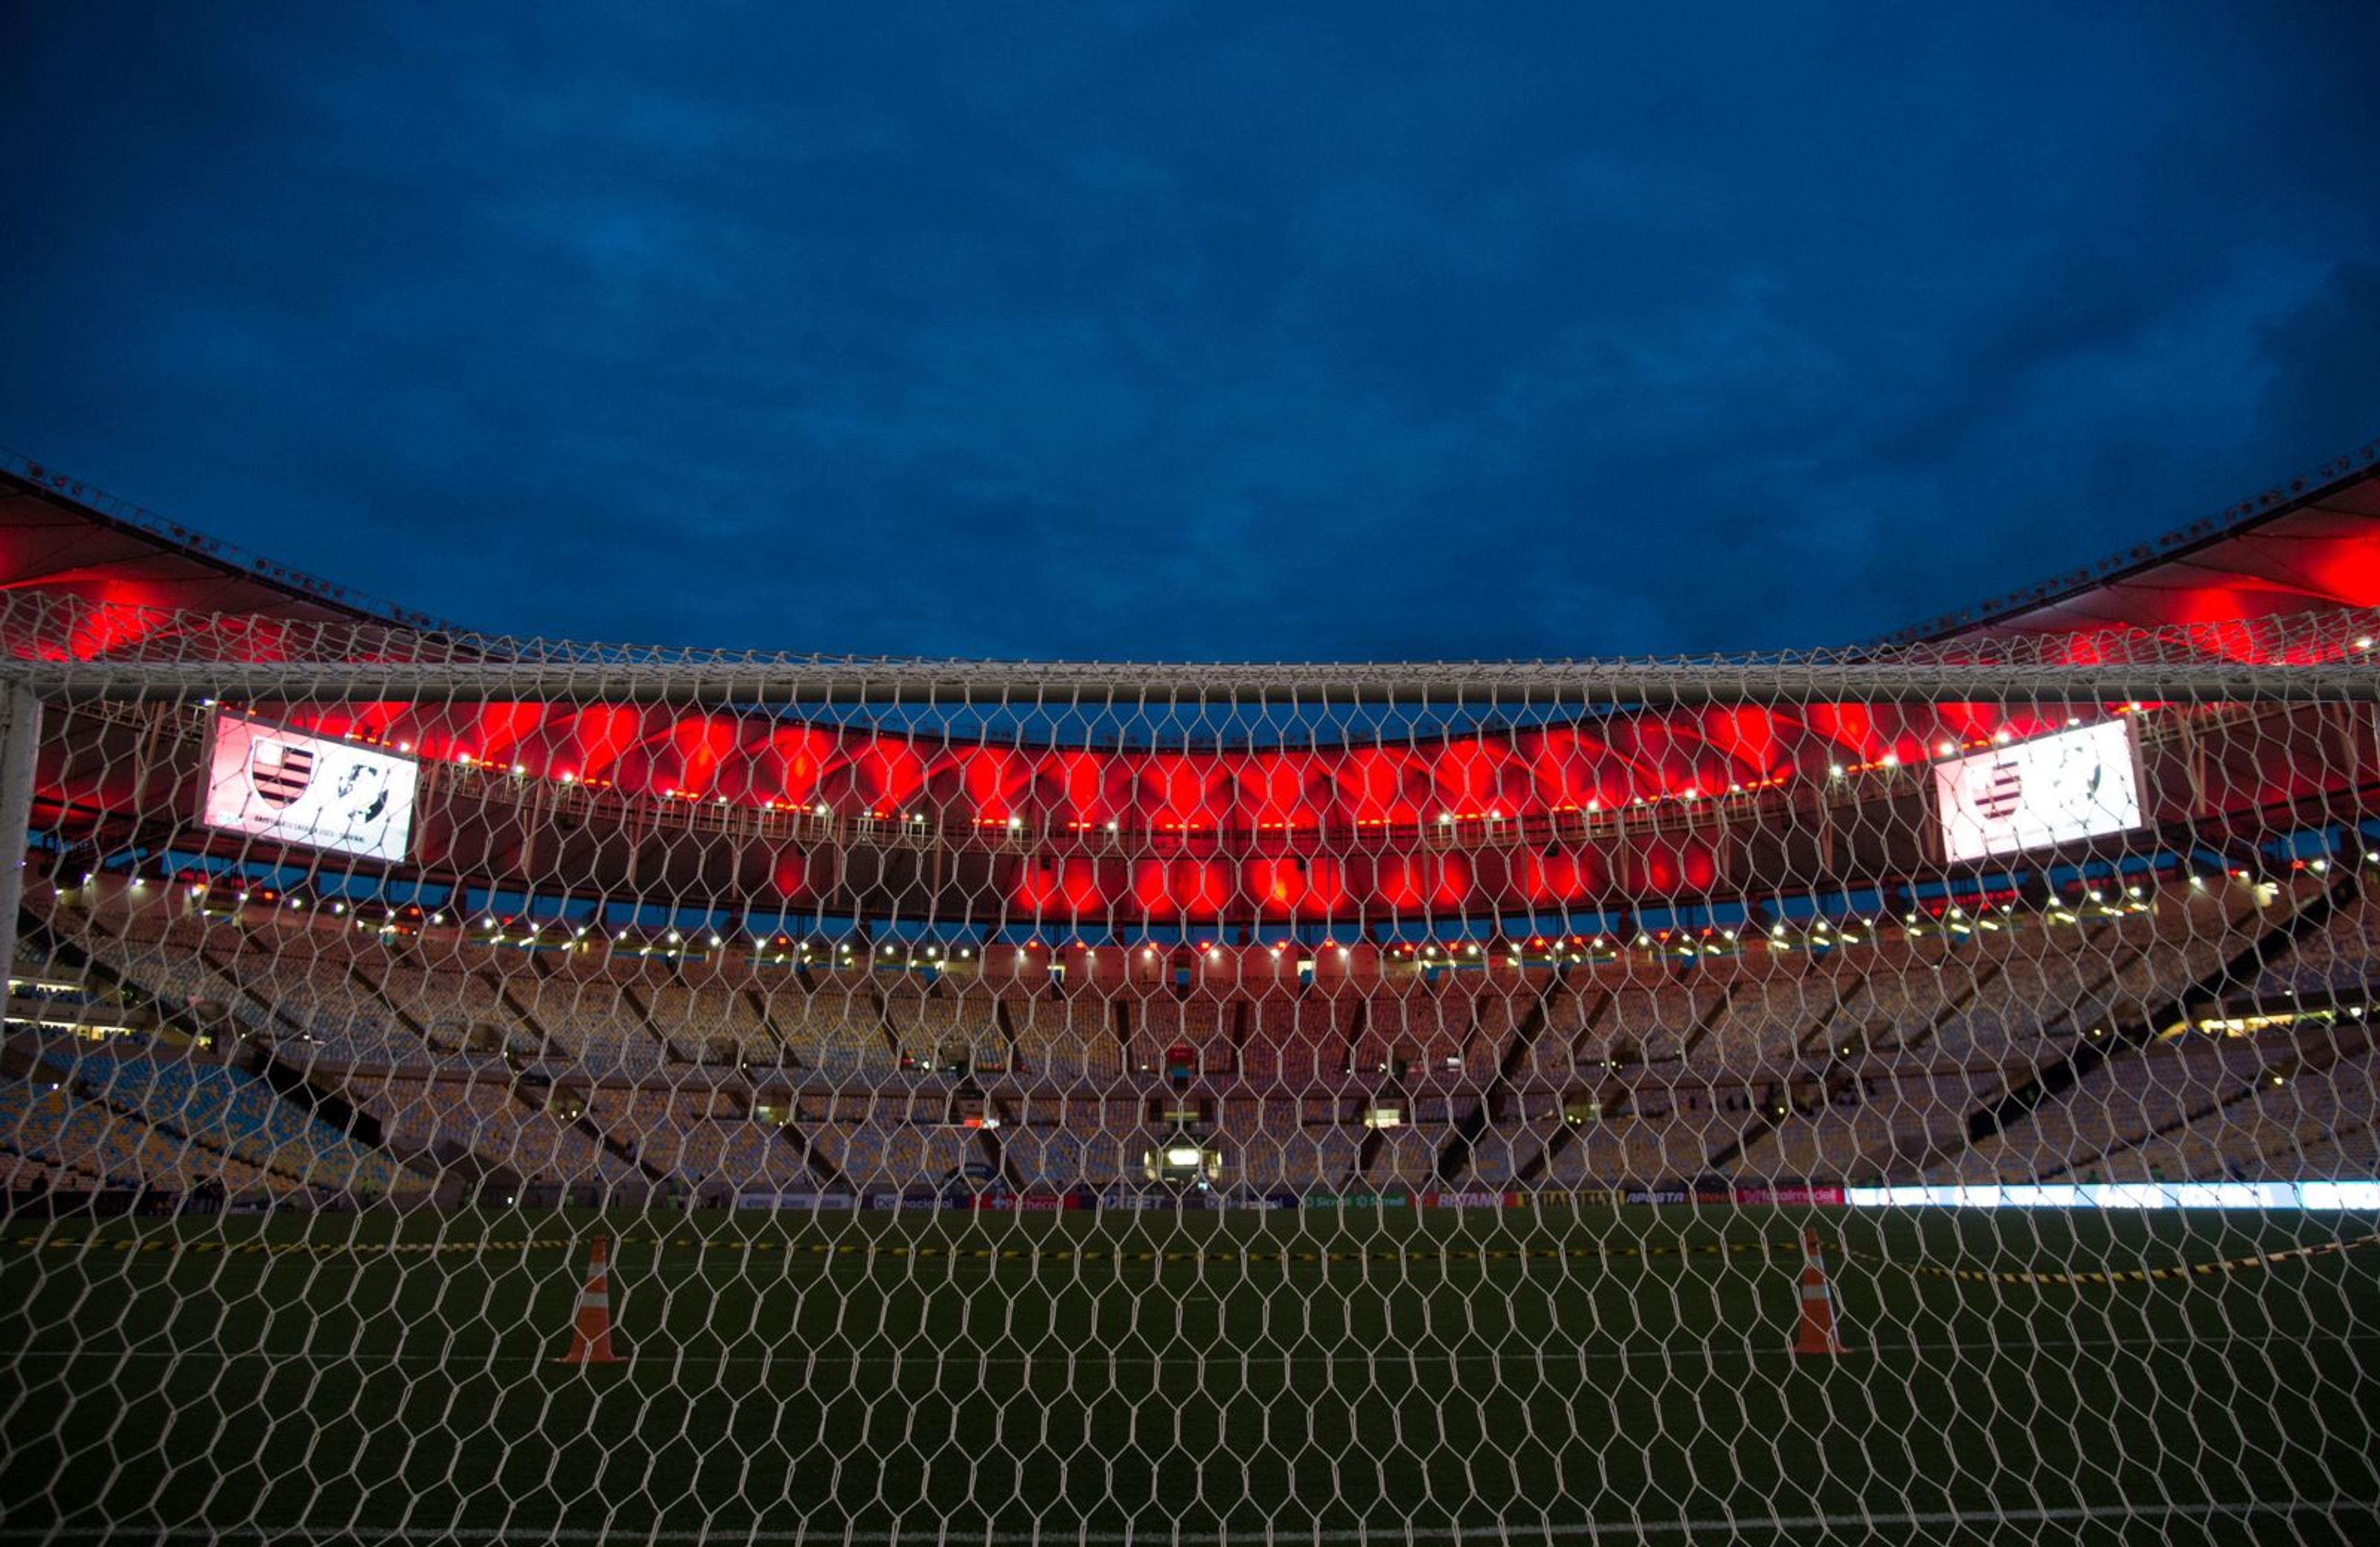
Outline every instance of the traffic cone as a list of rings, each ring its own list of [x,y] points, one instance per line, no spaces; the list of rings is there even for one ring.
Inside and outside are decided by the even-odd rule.
[[[587,1364],[620,1362],[612,1346],[611,1301],[608,1286],[608,1237],[594,1236],[588,1279],[578,1297],[570,1349],[555,1362],[566,1364]]]
[[[1847,1351],[1838,1334],[1834,1304],[1815,1228],[1807,1228],[1804,1233],[1805,1262],[1800,1278],[1800,1326],[1793,1351],[1796,1356],[1836,1356]]]

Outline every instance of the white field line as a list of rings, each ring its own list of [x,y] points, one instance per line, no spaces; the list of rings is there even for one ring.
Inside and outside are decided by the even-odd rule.
[[[649,1349],[647,1365],[672,1368],[800,1367],[861,1370],[1040,1369],[1072,1374],[1088,1370],[1183,1369],[1209,1366],[1229,1370],[1328,1369],[1409,1364],[1418,1367],[1534,1365],[1564,1368],[1588,1363],[1783,1358],[1782,1346],[1745,1343],[1605,1349],[1559,1348],[1430,1354],[1390,1347],[1341,1355],[1270,1358],[1198,1350],[1160,1356],[1085,1353],[1069,1347],[1041,1356],[976,1357],[945,1348],[926,1354],[840,1357],[796,1346],[781,1354],[739,1355],[677,1352],[664,1345]],[[0,1368],[32,1361],[189,1361],[199,1364],[269,1359],[322,1364],[448,1366],[461,1371],[551,1362],[545,1350],[468,1354],[332,1350],[85,1348],[15,1348],[0,1360]],[[2027,1359],[2043,1351],[2202,1352],[2246,1348],[2308,1347],[2380,1342],[2380,1330],[2338,1330],[2299,1338],[2246,1336],[1995,1341],[1860,1342],[1852,1335],[1852,1355],[1955,1354]],[[638,1335],[617,1330],[633,1364]],[[554,1334],[559,1346],[567,1328]]]
[[[0,1527],[0,1541],[172,1541],[232,1539],[369,1544],[394,1547],[483,1540],[533,1540],[556,1542],[779,1543],[833,1542],[854,1547],[934,1543],[938,1547],[1223,1547],[1227,1544],[1420,1543],[1441,1541],[1629,1541],[1706,1536],[1713,1539],[1853,1530],[2010,1528],[2106,1520],[2156,1522],[2196,1519],[2236,1521],[2293,1516],[2380,1517],[2380,1500],[2335,1499],[2204,1503],[2173,1502],[1973,1510],[1838,1513],[1794,1516],[1734,1514],[1699,1517],[1423,1529],[1401,1520],[1375,1528],[1186,1532],[1161,1523],[1134,1531],[1056,1526],[1046,1530],[963,1529],[944,1524],[906,1530],[853,1529],[841,1527],[679,1529],[627,1525],[616,1529],[468,1528],[379,1531],[358,1527],[243,1522],[218,1528]]]

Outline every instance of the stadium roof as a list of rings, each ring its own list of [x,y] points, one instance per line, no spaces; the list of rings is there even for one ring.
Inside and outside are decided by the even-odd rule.
[[[2066,575],[1955,612],[1888,637],[1885,645],[2031,634],[2063,634],[2119,627],[2153,627],[2380,605],[2380,441],[2374,441],[2282,485]]]
[[[418,628],[450,627],[431,615],[396,606],[253,554],[121,501],[64,472],[12,452],[0,452],[0,589],[44,591],[75,595],[90,603],[146,608],[156,614],[226,614],[308,620],[354,619],[393,622]]]
[[[2283,484],[2075,571],[1931,620],[1877,641],[1882,646],[2202,623],[2380,605],[2380,439]],[[356,619],[451,633],[452,624],[256,555],[135,506],[57,469],[11,452],[0,454],[0,589],[61,591],[97,603],[128,603],[162,613],[224,614],[305,620]]]
[[[209,541],[27,461],[0,464],[0,636],[20,679],[73,718],[80,749],[45,773],[36,805],[69,830],[98,829],[140,799],[150,737],[195,736],[218,698],[295,729],[390,749],[437,773],[436,817],[413,862],[438,875],[511,875],[552,813],[590,885],[705,895],[722,887],[868,916],[1040,919],[1123,910],[1135,916],[1350,918],[1369,907],[1569,907],[1587,899],[1784,889],[1820,860],[1779,842],[1775,812],[1806,797],[1837,806],[1852,859],[1877,828],[1862,801],[1901,798],[1905,770],[2078,724],[2074,706],[2242,701],[2232,677],[2286,676],[2254,737],[2328,736],[2331,720],[2290,713],[2297,688],[2368,697],[2380,595],[2380,442],[2303,480],[2096,567],[1887,644],[1805,656],[1688,661],[1215,666],[769,656],[478,637]],[[2360,776],[2355,761],[2285,756],[2221,764],[2216,784],[2254,818],[2332,798],[2296,772]],[[168,713],[125,715],[112,699],[157,698]],[[1906,873],[1914,858],[1869,855],[1858,862]],[[1977,698],[1977,668],[2015,688]],[[249,840],[227,832],[206,838],[244,855]],[[191,841],[177,816],[159,841]]]

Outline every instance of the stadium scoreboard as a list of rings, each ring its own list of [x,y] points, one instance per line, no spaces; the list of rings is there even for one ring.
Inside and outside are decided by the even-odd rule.
[[[2136,828],[2142,823],[2141,781],[2130,722],[2117,719],[1937,762],[1935,772],[1944,860],[1958,863],[2047,847]]]
[[[200,822],[218,830],[393,863],[407,859],[420,769],[415,760],[217,710],[212,723],[208,774],[201,803]]]

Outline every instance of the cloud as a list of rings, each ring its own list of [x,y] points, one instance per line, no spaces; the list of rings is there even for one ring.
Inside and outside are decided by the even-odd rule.
[[[2258,406],[2261,434],[2269,441],[2299,448],[2299,463],[2309,465],[2328,453],[2347,451],[2380,434],[2380,262],[2351,257],[2332,267],[2320,288],[2299,306],[2268,319],[2255,334],[2266,381]],[[2274,469],[2276,476],[2299,469],[2294,466]]]
[[[474,625],[593,637],[889,652],[1198,657],[1541,655],[1816,644],[1866,637],[2133,542],[2380,430],[2369,361],[2380,211],[2359,152],[2380,138],[2362,13],[2265,20],[2213,6],[2131,18],[1824,12],[1717,29],[1553,8],[1356,21],[1330,8],[1234,17],[1153,5],[1081,16],[751,12],[707,26],[651,6],[446,18],[407,7],[298,14],[247,33],[165,14],[128,30],[60,11],[27,18],[28,88],[0,103],[0,135],[46,172],[42,241],[12,249],[15,350],[0,379],[0,438],[250,547]]]

